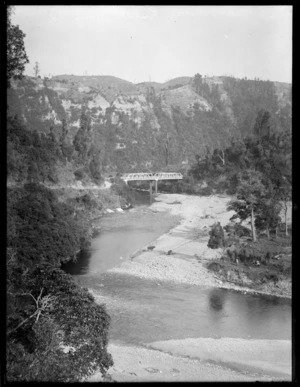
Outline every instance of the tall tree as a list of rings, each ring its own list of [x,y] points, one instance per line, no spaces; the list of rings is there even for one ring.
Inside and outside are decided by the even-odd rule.
[[[201,94],[202,80],[202,75],[201,75],[198,73],[193,77],[192,84],[195,89],[196,93],[200,95]]]
[[[83,111],[81,114],[80,119],[80,127],[74,138],[73,142],[75,150],[78,152],[79,160],[84,161],[87,155],[89,147],[91,143],[91,120],[89,116]]]
[[[237,212],[237,215],[234,215],[231,219],[244,217],[250,217],[251,221],[252,240],[255,242],[257,238],[255,223],[256,216],[258,213],[258,209],[262,199],[265,197],[266,190],[263,184],[263,175],[258,171],[249,169],[241,173],[239,177],[239,183],[237,187],[237,200],[234,200],[229,203],[228,208],[229,210],[233,210]]]
[[[254,133],[258,138],[260,142],[263,137],[270,137],[271,130],[271,126],[270,119],[271,117],[269,112],[263,109],[258,112],[254,126]]]
[[[37,78],[39,76],[40,72],[40,67],[38,62],[36,60],[34,68],[34,76]]]
[[[25,50],[24,39],[25,35],[18,25],[13,25],[11,22],[12,7],[8,7],[7,10],[7,84],[9,88],[11,79],[22,79],[25,68],[25,64],[30,63]]]

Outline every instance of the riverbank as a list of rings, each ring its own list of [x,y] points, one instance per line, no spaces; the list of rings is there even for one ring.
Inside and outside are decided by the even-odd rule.
[[[291,381],[291,342],[284,340],[249,340],[230,338],[213,339],[209,338],[194,338],[196,339],[171,340],[146,344],[145,347],[127,346],[116,344],[108,344],[108,351],[113,355],[114,365],[109,371],[109,376],[113,381],[122,382],[156,382],[160,381],[167,382],[187,381],[196,382],[210,381],[214,382],[219,381],[224,382],[287,381]],[[97,372],[87,381],[94,382],[102,380],[101,374]]]
[[[110,270],[111,272],[136,276],[144,278],[190,284],[206,287],[213,287],[236,290],[246,293],[263,294],[281,297],[291,298],[291,283],[283,283],[282,289],[279,284],[268,283],[259,289],[239,285],[219,278],[211,271],[206,268],[208,262],[220,258],[222,254],[222,249],[211,249],[207,247],[209,236],[210,226],[218,221],[223,226],[229,223],[229,219],[235,212],[227,211],[226,207],[231,198],[229,197],[216,195],[209,197],[192,196],[177,194],[159,194],[154,203],[150,206],[150,210],[156,213],[168,211],[172,215],[181,218],[180,222],[168,232],[157,239],[150,250],[146,247],[120,266]]]
[[[147,340],[138,345],[128,345],[123,342],[111,342],[107,348],[114,358],[114,365],[108,372],[112,380],[119,382],[160,381],[265,381],[291,381],[291,340],[250,339],[226,337],[190,337],[182,339],[169,339],[161,341]],[[124,276],[124,282],[133,277],[157,281],[157,286],[170,282],[192,285],[205,288],[221,288],[232,289],[247,293],[255,293],[253,289],[237,286],[228,282],[223,282],[205,267],[207,263],[220,257],[222,253],[221,249],[212,250],[207,247],[210,226],[218,220],[224,227],[234,212],[226,212],[226,206],[230,198],[221,196],[202,197],[174,194],[159,194],[156,200],[147,210],[152,212],[158,220],[167,211],[173,218],[173,226],[169,231],[157,238],[154,242],[135,252],[119,266],[108,270],[108,275]],[[88,379],[92,382],[103,380],[99,372]],[[140,209],[136,208],[128,212],[137,217]],[[95,293],[100,295],[98,302],[105,302],[105,297],[101,296],[101,290]],[[124,302],[115,297],[113,303]],[[270,294],[266,290],[261,293]],[[123,314],[120,308],[119,316]]]

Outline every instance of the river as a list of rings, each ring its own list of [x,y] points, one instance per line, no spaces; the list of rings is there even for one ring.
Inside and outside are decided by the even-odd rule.
[[[121,265],[125,261],[133,258],[139,250],[150,245],[159,236],[171,228],[176,220],[169,213],[160,214],[150,211],[148,204],[148,196],[140,194],[135,208],[126,212],[106,215],[101,221],[101,233],[92,241],[91,251],[81,255],[76,263],[70,263],[64,266],[64,270],[70,273],[80,285],[89,288],[98,302],[105,303],[111,318],[110,341],[114,343],[139,344],[161,340],[201,337],[228,337],[254,339],[270,339],[291,340],[291,300],[268,296],[247,294],[230,290],[211,288],[204,288],[197,286],[155,281],[122,274],[106,272],[111,268]]]

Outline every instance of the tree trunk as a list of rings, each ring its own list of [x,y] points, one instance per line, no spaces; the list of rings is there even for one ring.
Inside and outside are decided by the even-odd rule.
[[[288,232],[287,217],[287,209],[288,211],[287,203],[285,203],[285,235],[288,236]]]
[[[251,208],[251,225],[252,235],[252,239],[255,243],[257,240],[255,225],[255,220],[253,208]]]
[[[276,226],[275,232],[276,240],[278,237],[278,226]]]
[[[268,225],[266,228],[267,238],[270,239],[270,234]]]

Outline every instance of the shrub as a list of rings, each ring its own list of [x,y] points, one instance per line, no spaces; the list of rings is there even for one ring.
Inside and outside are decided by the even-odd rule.
[[[231,222],[224,227],[224,229],[230,236],[243,237],[250,237],[251,235],[251,230],[248,229],[248,228],[237,223]]]
[[[213,189],[209,186],[206,187],[201,189],[200,194],[204,196],[209,196],[213,194]]]
[[[210,270],[216,272],[217,272],[223,267],[220,264],[220,263],[213,261],[214,262],[210,262],[207,267]]]
[[[76,180],[82,180],[84,177],[84,173],[82,169],[79,169],[75,171],[74,174]]]
[[[222,227],[220,224],[220,222],[218,222],[213,225],[212,225],[211,229],[209,233],[210,237],[208,243],[208,247],[214,249],[219,248],[224,246],[225,244],[224,232]]]

